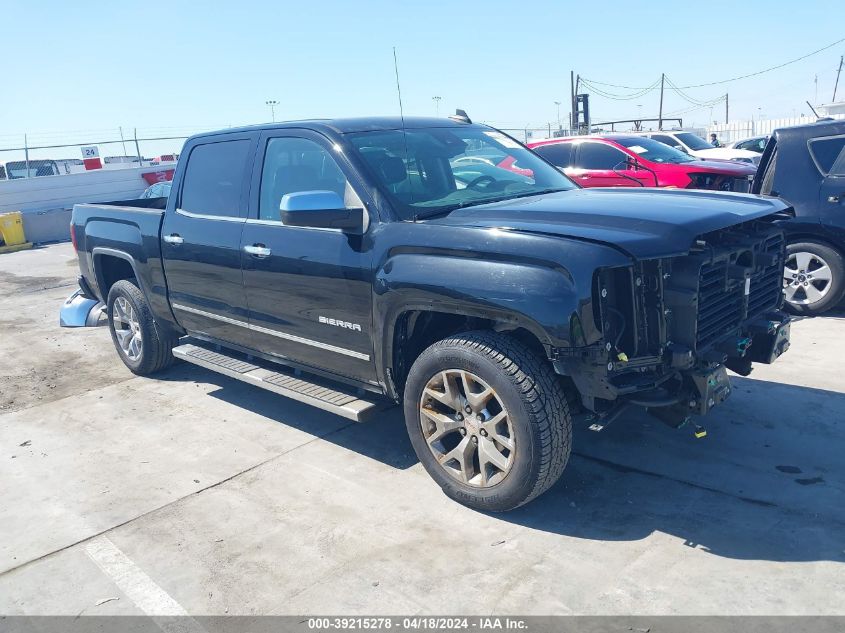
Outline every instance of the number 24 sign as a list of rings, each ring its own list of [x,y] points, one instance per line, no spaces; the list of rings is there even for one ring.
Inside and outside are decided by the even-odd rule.
[[[82,146],[81,149],[83,159],[94,158],[99,158],[99,153],[97,146]]]

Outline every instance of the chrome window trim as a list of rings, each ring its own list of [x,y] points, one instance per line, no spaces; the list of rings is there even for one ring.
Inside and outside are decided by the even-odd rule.
[[[176,213],[183,216],[196,219],[214,220],[218,220],[232,222],[244,222],[246,219],[236,216],[223,216],[195,213],[177,207]]]
[[[277,337],[299,343],[345,355],[365,361],[370,361],[370,355],[301,337],[281,332],[260,326],[250,324],[250,323],[197,309],[176,303],[171,303],[172,308],[206,317]]]
[[[338,233],[343,233],[344,229],[325,227],[315,227],[293,226],[284,224],[281,220],[272,220],[264,219],[246,218],[246,224],[255,225],[277,227],[284,227],[290,229],[298,229],[316,231]],[[370,223],[365,219],[365,226]],[[365,207],[364,212],[366,217],[367,212]]]

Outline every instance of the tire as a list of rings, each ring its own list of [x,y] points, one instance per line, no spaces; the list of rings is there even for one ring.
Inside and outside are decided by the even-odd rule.
[[[810,240],[788,244],[784,274],[785,306],[793,313],[803,315],[814,315],[822,313],[838,304],[845,294],[845,263],[840,252],[824,244]]]
[[[559,479],[569,459],[572,436],[571,417],[562,384],[548,363],[520,342],[505,335],[486,331],[476,331],[453,336],[431,345],[416,360],[410,370],[404,392],[404,411],[407,429],[414,449],[424,468],[450,498],[474,509],[496,512],[514,509],[539,496]]]
[[[107,312],[109,328],[114,345],[123,363],[135,374],[145,376],[161,371],[171,365],[174,361],[172,350],[178,339],[172,336],[164,336],[159,332],[146,299],[134,281],[121,280],[114,283],[109,292],[107,302]],[[136,340],[138,333],[141,341]],[[134,323],[127,322],[127,317]],[[133,334],[136,339],[132,342]]]

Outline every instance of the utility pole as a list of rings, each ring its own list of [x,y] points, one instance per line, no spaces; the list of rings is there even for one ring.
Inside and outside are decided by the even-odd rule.
[[[571,100],[570,107],[571,105],[570,120],[570,128],[569,133],[572,134],[572,130],[575,125],[577,108],[576,107],[575,95],[574,82],[574,71],[571,70],[570,75],[570,88]]]
[[[665,73],[662,73],[661,76],[660,99],[659,109],[658,126],[658,130],[662,130],[662,117],[663,109],[664,89]]]
[[[725,124],[728,124],[729,120],[728,121],[729,113],[729,98],[728,93],[726,93],[725,98]]]
[[[267,100],[266,102],[265,100],[265,105],[269,106],[271,110],[271,114],[272,122],[275,122],[275,105],[279,105],[279,101],[275,100]]]
[[[123,154],[124,158],[127,154],[126,153],[126,149],[122,126],[119,129],[123,151]]]
[[[441,96],[433,96],[432,99],[433,100],[435,104],[435,108],[436,116],[439,116],[439,104],[441,100]]]
[[[836,80],[833,93],[832,103],[836,101],[836,96],[840,74],[843,66],[843,59],[845,56],[840,56],[840,63],[837,72]]]

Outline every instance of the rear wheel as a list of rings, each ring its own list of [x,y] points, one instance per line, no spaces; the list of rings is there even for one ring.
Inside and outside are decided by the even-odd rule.
[[[109,327],[114,345],[122,361],[134,373],[140,375],[152,374],[169,366],[174,362],[172,350],[177,341],[176,337],[162,335],[157,328],[147,301],[143,294],[134,282],[129,280],[121,280],[114,283],[109,292],[107,303],[107,311]]]
[[[784,289],[787,308],[798,314],[819,314],[838,304],[845,293],[845,265],[841,254],[829,246],[813,241],[792,243],[788,245],[784,273]]]
[[[424,351],[412,366],[406,383],[404,406],[407,429],[416,453],[426,470],[448,496],[470,507],[490,511],[510,510],[530,501],[551,487],[563,472],[569,457],[572,431],[568,407],[562,386],[547,362],[517,340],[493,332],[470,332],[439,341]]]

